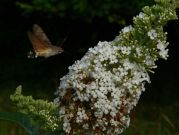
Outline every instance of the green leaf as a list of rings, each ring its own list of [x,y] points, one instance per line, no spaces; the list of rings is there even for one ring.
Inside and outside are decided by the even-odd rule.
[[[17,123],[22,127],[24,128],[26,132],[30,135],[40,135],[39,132],[38,128],[31,124],[31,123],[28,117],[25,115],[21,113],[7,112],[0,112],[0,118],[1,120],[5,120]]]
[[[42,135],[65,135],[64,131],[60,130],[61,131],[49,132]]]
[[[176,129],[176,128],[169,118],[168,116],[163,113],[161,115],[162,117],[170,126],[171,127],[174,129]]]

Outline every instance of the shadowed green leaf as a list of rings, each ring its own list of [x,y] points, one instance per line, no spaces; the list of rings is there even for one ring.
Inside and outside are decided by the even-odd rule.
[[[60,130],[61,131],[57,131],[45,133],[42,135],[65,135],[64,131]]]
[[[31,123],[27,116],[21,113],[5,112],[0,112],[0,118],[1,120],[5,120],[17,123],[24,128],[26,132],[30,135],[40,135],[38,131],[38,128],[31,124]]]
[[[164,120],[174,129],[176,129],[174,125],[171,121],[168,116],[162,113],[161,115]]]

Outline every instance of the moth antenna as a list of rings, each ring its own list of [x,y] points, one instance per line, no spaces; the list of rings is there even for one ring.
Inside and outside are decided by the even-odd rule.
[[[69,32],[68,32],[66,37],[65,35],[65,38],[61,41],[63,42],[58,41],[56,45],[62,47],[67,40],[69,36]]]

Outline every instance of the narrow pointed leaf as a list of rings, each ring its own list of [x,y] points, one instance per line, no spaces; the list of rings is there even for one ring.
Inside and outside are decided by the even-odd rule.
[[[40,135],[38,129],[38,128],[31,124],[31,123],[28,117],[25,115],[21,113],[7,112],[0,112],[0,120],[5,120],[17,123],[18,124],[25,129],[26,132],[30,135]]]

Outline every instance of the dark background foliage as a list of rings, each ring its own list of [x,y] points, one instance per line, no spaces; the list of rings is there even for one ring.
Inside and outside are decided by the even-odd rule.
[[[132,18],[140,12],[142,7],[146,5],[152,5],[154,1],[150,0],[97,0],[95,1],[89,0],[21,0],[17,1],[11,0],[1,0],[0,3],[0,79],[0,110],[6,110],[8,111],[13,109],[11,102],[9,100],[9,95],[12,94],[16,87],[21,84],[23,87],[25,94],[33,95],[36,98],[40,98],[54,100],[54,94],[59,84],[59,78],[68,73],[68,67],[83,56],[89,47],[93,47],[100,41],[111,41],[117,36],[121,28],[124,26],[132,23]],[[151,110],[157,116],[161,116],[160,113],[167,108],[168,115],[174,120],[173,124],[179,123],[178,117],[175,116],[176,108],[179,108],[179,76],[178,71],[179,67],[178,54],[177,52],[179,40],[178,36],[179,32],[179,25],[178,21],[173,21],[168,23],[165,29],[169,34],[168,39],[170,43],[169,48],[169,52],[170,58],[166,61],[162,60],[158,62],[158,67],[155,71],[155,74],[151,74],[151,79],[152,83],[146,85],[146,91],[142,96],[139,105],[139,114],[134,116],[143,118],[143,114],[149,115],[149,117],[153,118],[153,114],[147,113]],[[26,34],[35,23],[40,25],[44,30],[54,45],[60,45],[64,48],[65,52],[59,55],[46,59],[41,58],[33,59],[27,59],[27,52],[33,48]],[[133,131],[136,131],[137,135],[143,134],[134,128]],[[0,125],[0,130],[1,132],[4,126]],[[15,128],[12,124],[10,127]],[[171,107],[169,110],[167,106]],[[66,39],[63,44],[64,39]]]

